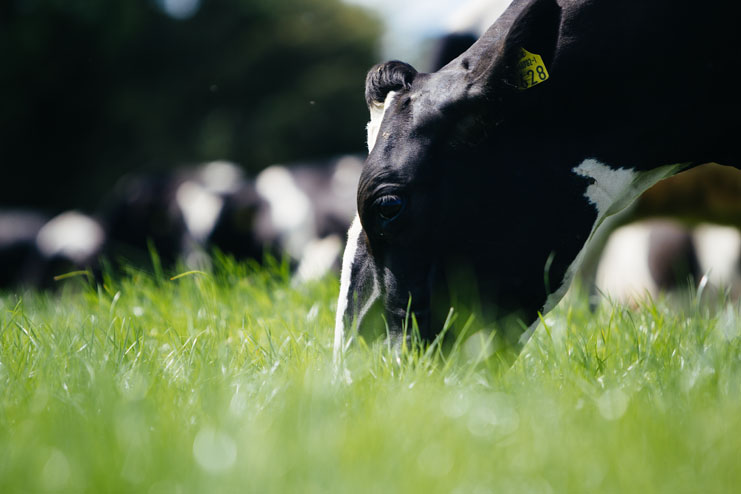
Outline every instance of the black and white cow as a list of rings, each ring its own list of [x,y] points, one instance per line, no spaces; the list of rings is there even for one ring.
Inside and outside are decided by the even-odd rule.
[[[454,297],[455,280],[464,280],[487,306],[497,307],[496,318],[517,312],[530,323],[538,310],[549,311],[564,294],[574,273],[604,219],[624,208],[652,184],[696,164],[713,162],[740,167],[737,138],[741,93],[734,85],[735,64],[740,46],[736,19],[728,3],[657,0],[516,0],[472,47],[435,73],[419,73],[403,62],[389,62],[372,68],[366,79],[366,99],[372,116],[368,128],[369,153],[357,191],[358,215],[350,230],[343,264],[335,333],[335,350],[343,349],[347,333],[358,325],[372,306],[382,304],[391,337],[400,337],[404,323],[413,313],[423,336],[430,337],[439,331]]]
[[[105,234],[101,223],[94,217],[75,211],[67,211],[50,219],[41,213],[29,211],[17,210],[15,211],[0,211],[0,288],[21,287],[52,288],[55,283],[55,276],[78,270],[89,270],[91,274],[97,275],[98,265],[97,258],[101,254],[105,241]]]
[[[631,306],[640,306],[642,301],[651,298],[655,299],[664,295],[676,295],[694,285],[700,294],[708,294],[710,300],[722,300],[718,293],[727,294],[733,301],[741,295],[741,231],[732,226],[704,223],[694,226],[686,225],[675,219],[655,217],[621,226],[611,233],[603,250],[593,280],[599,295],[594,298],[594,304],[604,301],[617,302]]]

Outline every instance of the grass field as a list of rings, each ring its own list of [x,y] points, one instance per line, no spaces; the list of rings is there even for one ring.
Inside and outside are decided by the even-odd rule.
[[[527,493],[738,492],[741,488],[741,326],[738,305],[711,312],[694,304],[680,311],[660,301],[633,311],[607,304],[592,314],[581,296],[546,317],[547,330],[541,327],[512,367],[506,366],[487,349],[487,335],[474,322],[449,350],[416,346],[398,357],[380,344],[354,344],[338,370],[333,364],[331,344],[337,281],[334,277],[307,286],[293,287],[286,265],[257,268],[224,261],[210,273],[190,273],[177,279],[135,271],[93,287],[78,277],[64,281],[58,293],[6,293],[0,297],[0,492],[289,493]]]

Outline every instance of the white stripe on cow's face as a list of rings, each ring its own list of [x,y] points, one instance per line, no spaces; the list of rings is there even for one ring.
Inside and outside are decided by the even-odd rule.
[[[358,244],[363,231],[359,218],[357,214],[348,232],[347,244],[343,256],[340,281],[340,291],[338,301],[335,324],[334,347],[334,357],[336,362],[339,357],[344,346],[345,322],[345,316],[349,307],[350,299],[353,295],[352,293],[358,287],[353,287],[352,272],[358,249]],[[374,272],[373,279],[373,285],[370,297],[365,301],[360,311],[354,319],[358,325],[362,319],[380,294],[378,281]]]
[[[357,213],[348,232],[347,244],[344,251],[341,269],[340,288],[336,316],[334,342],[334,349],[335,359],[339,358],[339,353],[343,347],[344,331],[344,316],[348,307],[352,267],[352,263],[356,254],[359,236],[362,232],[362,227]]]
[[[362,232],[362,226],[357,213],[348,232],[347,242],[343,256],[341,271],[340,288],[336,315],[334,345],[335,358],[339,357],[339,353],[343,346],[344,330],[344,316],[348,308],[350,291],[352,264],[356,254],[359,237]]]
[[[367,137],[368,151],[371,152],[375,144],[382,120],[386,110],[392,103],[396,93],[395,91],[390,91],[387,95],[383,104],[377,103],[373,103],[369,109],[370,111],[370,120],[367,126]]]

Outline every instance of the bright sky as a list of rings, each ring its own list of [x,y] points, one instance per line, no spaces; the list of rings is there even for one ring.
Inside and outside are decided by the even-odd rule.
[[[426,40],[455,29],[472,24],[482,24],[476,28],[483,30],[492,23],[511,0],[343,0],[347,3],[360,5],[379,12],[387,27],[387,31],[384,41],[384,58],[396,58],[413,61],[420,56],[421,44]],[[481,13],[486,10],[486,14]]]
[[[358,4],[370,9],[378,11],[385,23],[387,30],[384,40],[384,58],[396,58],[408,60],[418,57],[422,41],[446,31],[446,21],[463,2],[459,0],[345,0],[346,3]]]

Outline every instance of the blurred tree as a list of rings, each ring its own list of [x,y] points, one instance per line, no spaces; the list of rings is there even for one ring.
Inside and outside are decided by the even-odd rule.
[[[363,96],[364,74],[376,60],[380,22],[364,11],[333,0],[179,0],[187,9],[166,11],[172,0],[5,0],[0,3],[0,163],[3,179],[0,207],[25,206],[59,209],[71,207],[94,208],[122,173],[215,159],[231,159],[252,173],[271,163],[360,151],[364,145],[364,125],[367,118]]]

